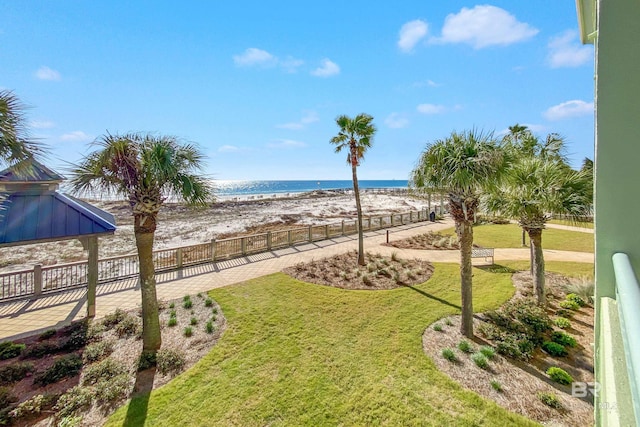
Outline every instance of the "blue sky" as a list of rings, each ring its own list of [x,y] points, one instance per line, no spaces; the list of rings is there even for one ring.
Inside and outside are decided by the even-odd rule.
[[[217,179],[351,179],[343,154],[335,154],[329,141],[337,132],[336,115],[371,114],[378,129],[372,146],[359,170],[360,179],[406,179],[425,145],[452,132],[473,128],[500,133],[514,123],[527,124],[540,136],[556,131],[566,138],[572,164],[578,167],[585,156],[593,158],[593,47],[580,45],[574,0],[468,2],[464,1],[430,2],[409,0],[404,2],[336,1],[222,2],[102,1],[20,1],[0,2],[0,88],[13,90],[30,108],[28,112],[32,133],[51,147],[48,164],[62,171],[65,161],[78,162],[90,149],[88,143],[105,133],[147,132],[174,135],[198,144],[207,156],[206,173]]]

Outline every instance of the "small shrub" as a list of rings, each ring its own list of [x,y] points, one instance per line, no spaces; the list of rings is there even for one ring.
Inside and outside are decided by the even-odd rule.
[[[129,315],[121,320],[115,327],[114,331],[117,336],[121,338],[132,336],[141,336],[142,332],[142,326],[139,320],[133,316]]]
[[[102,341],[90,344],[85,347],[83,354],[83,358],[85,363],[91,363],[96,362],[103,359],[111,354],[114,350],[114,342],[110,340],[106,341]]]
[[[552,380],[560,384],[567,385],[571,384],[574,381],[570,374],[569,374],[564,370],[560,368],[556,367],[550,367],[546,372]]]
[[[107,358],[100,362],[91,365],[85,368],[82,383],[84,385],[94,385],[100,381],[107,381],[119,375],[125,374],[127,372],[127,368],[121,363],[111,358]]]
[[[172,302],[169,304],[169,308],[171,309],[174,309],[175,308],[175,304],[176,303]]]
[[[401,278],[401,277],[400,273],[396,271],[393,275],[393,279],[396,284],[402,284],[403,282]]]
[[[433,330],[438,332],[442,332],[443,330],[442,325],[441,325],[437,323],[433,325]]]
[[[453,324],[453,323],[450,318],[446,318],[444,321],[445,325],[450,326],[454,325]]]
[[[191,317],[190,321],[190,325],[194,326],[197,325],[198,321],[199,320],[195,317]]]
[[[111,329],[121,322],[124,319],[129,316],[128,313],[121,309],[116,309],[116,311],[112,313],[106,315],[102,321],[103,325],[105,326],[107,330]]]
[[[0,384],[10,384],[19,381],[23,379],[30,373],[34,372],[34,367],[32,363],[24,362],[16,362],[9,365],[6,365],[0,368]]]
[[[157,353],[149,352],[144,350],[139,357],[138,362],[137,371],[142,371],[150,368],[156,366],[157,360]]]
[[[579,281],[568,284],[565,288],[568,294],[574,294],[580,297],[584,302],[593,303],[593,299],[595,294],[595,282],[591,278],[582,277]]]
[[[173,317],[173,318],[177,317],[177,315],[176,310],[171,310],[170,313],[170,318]]]
[[[560,308],[562,309],[558,309],[555,313],[557,316],[562,317],[569,319],[570,319],[574,316],[574,312],[570,310],[564,309]]]
[[[183,297],[183,307],[186,309],[191,309],[193,305],[193,303],[189,295],[185,295],[187,296]]]
[[[157,366],[159,371],[164,375],[171,373],[176,373],[182,371],[186,362],[185,355],[181,352],[176,350],[170,349],[163,349],[158,352],[157,357]]]
[[[376,271],[377,269],[377,265],[374,263],[368,263],[367,266],[367,271],[371,273]]]
[[[496,352],[502,355],[515,359],[526,361],[530,359],[535,348],[535,344],[529,340],[525,335],[505,335],[503,340],[496,343]]]
[[[447,360],[451,362],[455,362],[457,359],[457,358],[453,350],[448,348],[446,348],[442,350],[442,356]]]
[[[63,394],[58,400],[54,408],[54,409],[58,411],[58,416],[62,418],[74,415],[79,411],[89,408],[91,405],[93,397],[93,393],[90,389],[80,386],[75,386]]]
[[[193,331],[192,327],[188,326],[184,328],[184,336],[187,337],[191,337],[193,335]]]
[[[567,318],[561,317],[559,317],[554,320],[554,324],[559,328],[564,329],[570,328],[571,324],[569,320]]]
[[[556,331],[551,334],[551,340],[554,342],[564,346],[573,348],[577,346],[577,342],[576,339],[567,334],[563,332],[560,332]]]
[[[205,301],[205,307],[212,307],[213,305],[213,300],[211,298],[207,298]]]
[[[10,412],[10,416],[15,419],[27,418],[38,415],[44,410],[51,409],[54,405],[56,401],[56,396],[48,394],[38,394],[23,402]]]
[[[101,340],[103,334],[106,330],[106,328],[102,322],[96,321],[92,321],[88,326],[86,337],[87,342],[96,342]]]
[[[79,373],[82,367],[82,360],[80,356],[76,354],[70,354],[57,358],[54,362],[48,369],[35,377],[34,382],[35,384],[43,386],[54,383],[62,379],[75,376]]]
[[[471,359],[475,364],[477,366],[482,369],[486,369],[485,370],[489,367],[487,358],[486,358],[482,353],[478,352],[471,355]]]
[[[218,313],[218,310],[215,306],[212,310],[212,312],[214,315]]]
[[[60,347],[54,343],[48,342],[42,342],[40,343],[35,343],[31,345],[25,349],[22,355],[23,358],[41,358],[48,355],[54,354],[60,351]]]
[[[170,317],[168,321],[167,326],[172,327],[176,326],[177,324],[177,318],[175,317]]]
[[[13,403],[17,400],[16,398],[11,392],[10,388],[6,387],[0,387],[0,410],[8,408]]]
[[[131,379],[128,373],[123,373],[107,379],[100,379],[96,384],[94,388],[95,392],[95,397],[98,402],[103,405],[109,404],[117,401],[124,397],[128,396],[131,386]]]
[[[458,349],[463,352],[465,353],[469,353],[473,352],[473,349],[471,344],[467,340],[463,340],[458,343]]]
[[[203,297],[201,293],[197,293],[196,297],[197,296],[199,298],[203,298]]]
[[[490,346],[482,346],[478,351],[488,359],[492,359],[494,358],[496,353],[494,348]]]
[[[395,262],[399,262],[400,260],[397,252],[395,251],[393,251],[391,255],[391,260]]]
[[[576,311],[580,309],[580,305],[574,301],[564,300],[559,303],[559,306],[565,309],[572,310]]]
[[[364,274],[362,277],[362,282],[367,286],[372,286],[373,284],[373,283],[369,275],[368,274]]]
[[[574,293],[570,293],[566,295],[566,300],[569,301],[575,302],[577,304],[581,307],[585,306],[587,304],[586,303],[583,298],[582,298],[578,295]]]
[[[557,357],[563,357],[567,355],[567,352],[564,346],[555,342],[545,341],[542,346],[542,349],[547,353],[552,356]]]
[[[205,326],[205,331],[209,334],[213,333],[215,329],[213,324],[213,320],[212,322],[211,320],[207,322]]]
[[[81,425],[82,420],[82,416],[73,416],[67,415],[69,416],[62,417],[59,422],[58,421],[57,427],[77,427]]]
[[[50,329],[45,331],[38,336],[38,340],[41,341],[46,340],[55,336],[56,334],[56,330],[54,329]]]
[[[21,355],[21,354],[25,349],[25,344],[17,344],[10,341],[6,342],[0,343],[0,360],[5,360],[16,357]]]
[[[543,403],[548,406],[555,409],[559,409],[563,407],[559,399],[554,393],[546,392],[538,392],[537,395],[538,399]]]
[[[502,386],[500,382],[496,380],[492,380],[491,382],[490,380],[490,384],[493,389],[498,392],[502,392],[503,390]]]

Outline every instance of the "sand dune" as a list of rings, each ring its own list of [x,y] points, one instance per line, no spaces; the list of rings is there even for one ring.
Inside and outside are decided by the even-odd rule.
[[[207,242],[233,235],[241,234],[266,224],[274,228],[289,228],[295,225],[324,224],[356,218],[355,197],[351,194],[317,191],[288,198],[280,197],[272,199],[261,198],[239,201],[228,200],[200,209],[191,209],[179,204],[167,204],[161,209],[155,243],[156,250]],[[1,271],[12,271],[28,268],[35,264],[49,265],[84,260],[87,256],[78,240],[70,240],[51,243],[29,245],[0,249]],[[99,238],[99,254],[101,258],[135,253],[132,218],[127,204],[123,202],[104,201],[92,203],[116,216],[118,228],[114,236]],[[405,195],[364,192],[361,196],[364,215],[376,215],[427,208],[427,201]]]

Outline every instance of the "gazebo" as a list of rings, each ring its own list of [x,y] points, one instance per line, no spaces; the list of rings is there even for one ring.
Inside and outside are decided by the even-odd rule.
[[[96,287],[98,280],[98,236],[113,235],[116,228],[114,216],[85,202],[63,193],[58,192],[59,185],[65,178],[35,160],[29,160],[0,171],[0,247],[75,239],[79,239],[88,253],[87,280],[87,315],[91,317],[95,316]],[[36,278],[34,282],[34,290],[33,294],[36,298],[42,291],[42,283]]]

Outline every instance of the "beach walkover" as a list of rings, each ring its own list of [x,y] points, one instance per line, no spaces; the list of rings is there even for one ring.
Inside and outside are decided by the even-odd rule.
[[[357,236],[351,235],[314,242],[219,262],[198,265],[156,275],[158,299],[167,300],[180,298],[187,294],[194,294],[229,285],[280,271],[289,266],[357,249]],[[0,340],[15,339],[65,325],[86,315],[86,288],[78,288],[69,291],[58,293],[32,300],[18,300],[0,303]],[[120,308],[125,310],[137,307],[140,303],[140,292],[136,277],[98,285],[97,292],[96,317],[99,318]],[[396,252],[401,258],[418,258],[436,262],[459,262],[459,251],[442,251],[402,249],[380,245],[386,240],[386,228],[375,231],[365,232],[365,250],[386,255]],[[437,231],[453,227],[453,220],[447,219],[436,223],[424,222],[407,224],[390,230],[390,240],[398,240],[430,231]],[[588,253],[549,250],[544,252],[546,260],[593,262],[593,254]],[[496,263],[500,260],[529,260],[529,248],[517,249],[495,249]]]

